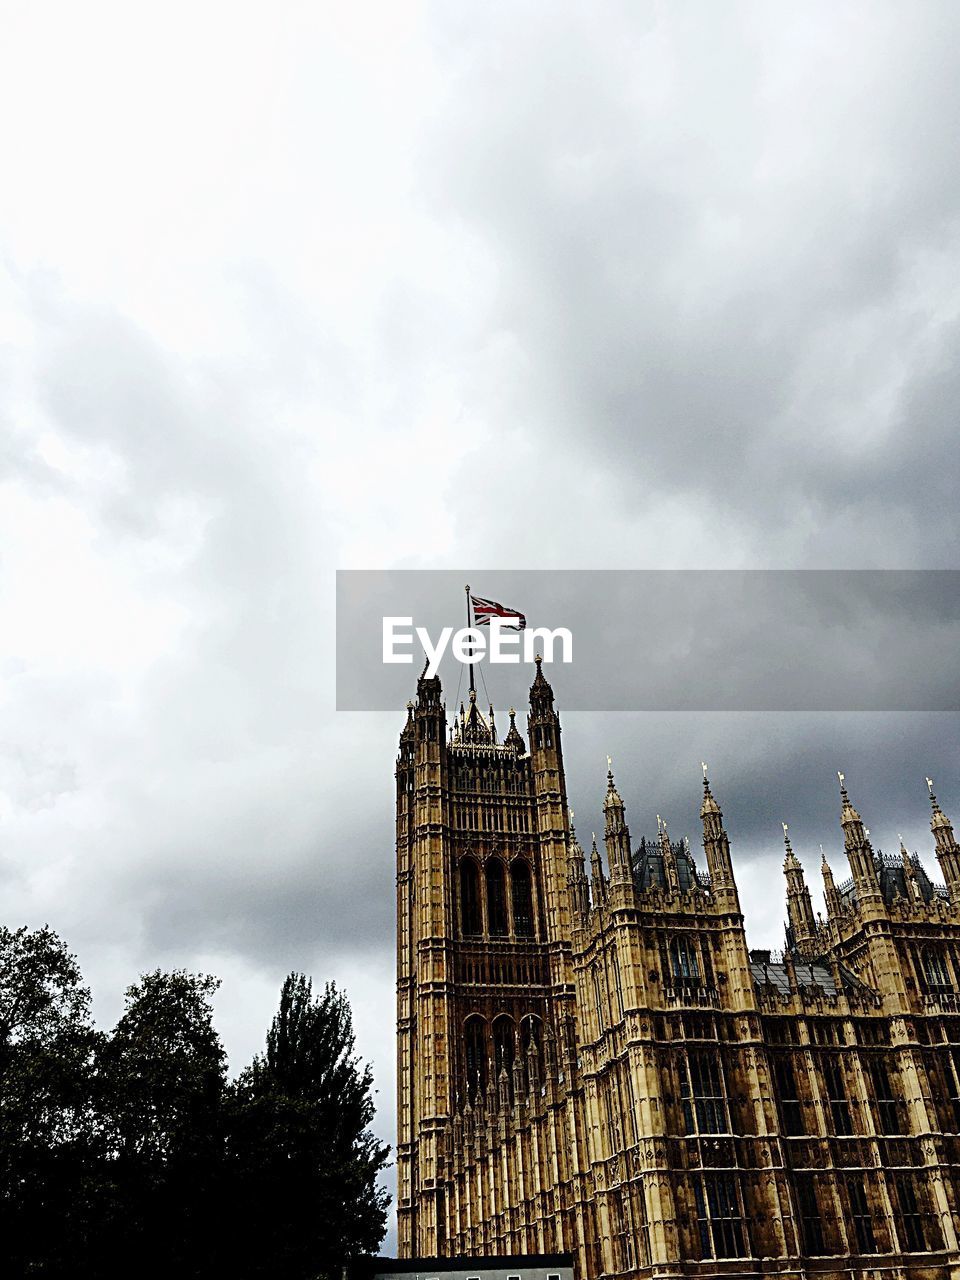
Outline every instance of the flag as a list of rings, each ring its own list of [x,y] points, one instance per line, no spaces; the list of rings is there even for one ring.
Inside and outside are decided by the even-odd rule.
[[[516,610],[511,609],[495,601],[471,595],[470,599],[473,609],[475,626],[489,625],[491,617],[511,618],[517,620],[517,624],[506,628],[519,631],[524,629],[526,625],[525,615]]]

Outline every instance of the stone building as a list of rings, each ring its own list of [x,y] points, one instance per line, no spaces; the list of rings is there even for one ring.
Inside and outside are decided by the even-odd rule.
[[[568,813],[559,721],[551,688],[538,661],[523,740],[513,712],[503,740],[472,694],[449,734],[439,679],[421,678],[402,733],[397,766],[398,950],[398,1210],[401,1256],[470,1257],[570,1251],[578,1278],[691,1276],[960,1277],[960,847],[931,789],[932,829],[943,885],[933,884],[915,853],[878,853],[840,778],[840,819],[850,877],[838,885],[824,859],[825,920],[814,914],[804,874],[784,832],[788,929],[783,955],[749,950],[721,808],[703,777],[701,860],[660,821],[657,836],[634,840],[611,772],[606,779],[604,849],[581,850]]]

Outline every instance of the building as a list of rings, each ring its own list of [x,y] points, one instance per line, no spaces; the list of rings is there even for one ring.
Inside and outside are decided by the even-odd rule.
[[[384,1257],[361,1259],[352,1264],[350,1280],[573,1280],[572,1258],[568,1254],[554,1255],[533,1255],[475,1257],[469,1260],[442,1258],[393,1259]]]
[[[632,839],[612,773],[607,780],[603,855],[594,843],[587,862],[568,815],[559,720],[552,690],[538,661],[524,740],[513,712],[503,741],[472,695],[449,735],[439,679],[421,678],[401,736],[397,766],[398,950],[398,1213],[402,1256],[477,1257],[570,1251],[577,1277],[800,1276],[960,1278],[960,852],[950,822],[931,793],[934,849],[945,887],[933,884],[914,853],[879,854],[840,779],[840,820],[851,877],[839,885],[823,861],[826,920],[814,915],[803,871],[786,838],[787,946],[781,957],[748,949],[722,809],[703,777],[701,862],[660,823],[656,837]]]

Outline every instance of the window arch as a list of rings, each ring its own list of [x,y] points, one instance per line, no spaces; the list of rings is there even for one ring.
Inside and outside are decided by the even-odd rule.
[[[511,881],[514,933],[520,938],[531,938],[535,936],[534,923],[531,870],[528,863],[520,858],[511,864]]]
[[[504,864],[498,859],[492,859],[487,864],[485,873],[487,897],[487,920],[489,935],[494,936],[506,936],[508,932]]]
[[[486,1088],[487,1052],[486,1021],[479,1016],[470,1016],[464,1025],[464,1043],[465,1091],[467,1098],[474,1098]]]
[[[482,919],[479,874],[479,869],[473,858],[465,858],[460,865],[460,897],[462,933],[466,936],[475,936],[482,933]]]
[[[682,983],[699,982],[701,977],[699,961],[696,947],[687,937],[677,936],[671,940],[669,948],[671,972],[674,981]]]

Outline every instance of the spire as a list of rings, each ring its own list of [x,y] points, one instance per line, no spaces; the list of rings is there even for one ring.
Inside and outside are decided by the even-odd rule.
[[[462,743],[471,743],[488,744],[492,741],[490,729],[477,704],[477,693],[472,688],[469,692],[469,709],[464,716],[462,703],[461,708],[462,727],[460,736]]]
[[[612,769],[612,761],[608,755],[607,788],[603,806],[605,821],[605,844],[612,885],[617,884],[631,884],[632,878],[629,830],[626,823],[624,805],[615,784]]]
[[[804,951],[815,934],[815,922],[811,901],[802,866],[793,851],[788,832],[788,825],[784,822],[782,826],[786,854],[783,867],[787,883],[787,904],[790,923],[794,943],[799,950]]]
[[[710,875],[712,891],[719,905],[728,910],[739,913],[740,907],[730,854],[728,838],[724,828],[722,811],[710,788],[706,763],[701,761],[703,776],[703,797],[700,813],[703,826],[703,845],[707,869]]]
[[[710,787],[707,771],[707,766],[705,762],[701,761],[701,765],[703,773],[703,786],[704,794],[700,812],[700,816],[701,820],[705,820],[709,815],[715,815],[719,818],[723,818],[720,808],[712,794]]]
[[[516,726],[516,711],[512,706],[509,711],[509,719],[510,723],[508,731],[504,741],[504,745],[512,747],[519,756],[525,753],[525,743]]]
[[[659,837],[659,843],[667,891],[672,894],[679,894],[680,890],[679,874],[675,854],[669,838],[666,821],[658,813],[657,817]]]
[[[786,852],[784,864],[784,871],[799,872],[802,878],[803,874],[801,865],[793,852],[791,842],[788,833],[788,824],[782,821],[783,836]]]
[[[841,823],[844,833],[845,849],[852,872],[857,903],[862,904],[868,900],[882,900],[879,879],[871,845],[860,815],[850,800],[845,784],[845,775],[838,770],[841,804]]]
[[[536,671],[535,677],[530,689],[530,702],[532,711],[536,714],[543,714],[551,712],[554,699],[552,687],[544,675],[542,667],[543,660],[541,654],[535,655]]]
[[[606,885],[601,858],[597,845],[595,832],[592,836],[591,867],[591,895],[593,907],[597,907],[606,901]]]
[[[861,822],[860,815],[851,803],[845,784],[845,776],[843,772],[838,770],[837,774],[840,786],[841,808],[841,825],[845,825],[850,822]]]
[[[932,812],[930,826],[934,837],[936,854],[951,901],[960,904],[960,852],[950,820],[940,807],[933,789],[933,781],[929,776],[926,780],[929,792]]]
[[[568,885],[574,917],[582,919],[589,913],[589,892],[585,869],[584,851],[577,840],[575,829],[572,822],[573,814],[572,809],[570,813],[571,820],[568,843]]]
[[[407,719],[401,733],[401,741],[406,741],[415,737],[415,716],[414,718],[415,703],[411,700],[406,703],[407,709]]]
[[[821,865],[821,872],[824,884],[824,899],[828,915],[831,919],[841,915],[841,902],[835,884],[833,874],[821,844],[820,847],[822,860]]]

